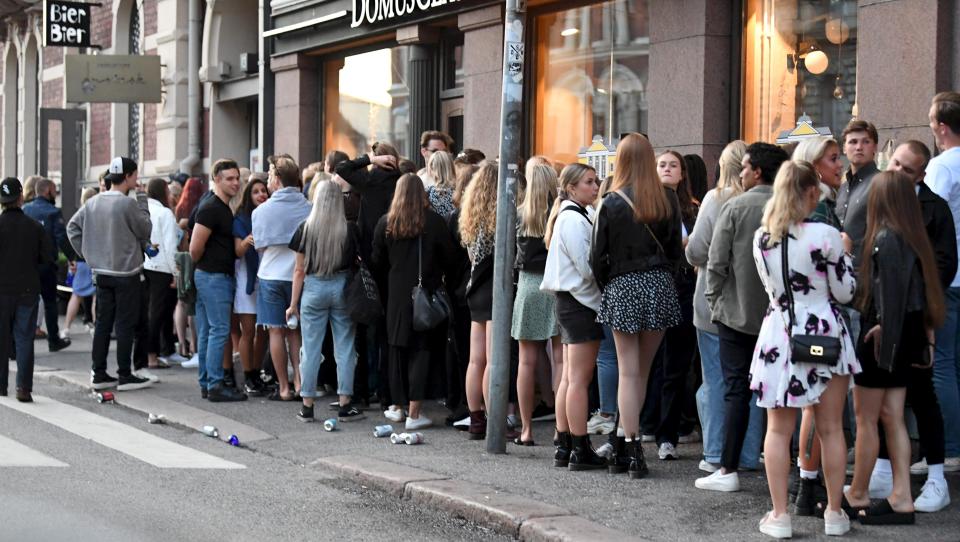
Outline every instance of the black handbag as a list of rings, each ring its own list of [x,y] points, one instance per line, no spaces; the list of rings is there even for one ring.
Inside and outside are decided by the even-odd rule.
[[[440,288],[433,292],[429,292],[422,284],[422,235],[418,240],[418,284],[412,289],[413,319],[412,326],[415,331],[427,331],[435,328],[449,318],[452,306],[444,290]]]
[[[836,365],[839,360],[841,345],[839,338],[826,336],[805,334],[794,334],[793,330],[796,320],[794,309],[794,302],[793,293],[789,278],[788,249],[789,232],[785,232],[781,245],[781,251],[782,279],[788,301],[789,322],[787,328],[790,343],[792,363],[807,363],[830,366]]]
[[[358,267],[347,283],[345,290],[345,297],[348,307],[349,316],[355,322],[366,325],[374,324],[383,313],[378,287],[374,279],[363,261],[358,258]]]

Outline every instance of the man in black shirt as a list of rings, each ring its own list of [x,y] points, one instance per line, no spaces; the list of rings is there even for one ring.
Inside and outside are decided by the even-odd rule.
[[[197,289],[196,318],[198,329],[199,381],[202,396],[213,402],[244,401],[248,397],[239,390],[223,386],[222,360],[224,348],[229,337],[232,308],[236,284],[234,274],[236,256],[233,238],[233,215],[227,203],[240,191],[239,168],[235,161],[223,159],[213,164],[214,197],[207,198],[199,207],[189,249],[191,257],[196,265],[194,280]]]
[[[34,327],[37,317],[40,284],[39,265],[50,265],[53,246],[42,226],[24,214],[21,208],[23,204],[23,192],[21,183],[16,178],[6,178],[0,184],[0,204],[3,210],[0,220],[0,268],[0,396],[7,396],[10,349],[12,342],[16,342],[17,378],[16,398],[22,402],[31,402],[32,381],[34,360]]]

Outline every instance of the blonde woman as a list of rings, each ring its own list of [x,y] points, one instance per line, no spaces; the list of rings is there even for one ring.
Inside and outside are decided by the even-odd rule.
[[[441,151],[432,153],[427,164],[427,173],[435,183],[427,188],[428,199],[432,209],[445,219],[449,218],[455,208],[453,199],[456,183],[456,176],[453,159],[448,152]]]
[[[543,279],[547,253],[544,237],[548,217],[557,192],[557,176],[552,166],[541,163],[533,163],[531,158],[526,167],[526,187],[523,200],[517,211],[516,255],[515,266],[520,272],[515,296],[511,336],[519,342],[519,363],[517,379],[517,394],[522,425],[522,434],[513,441],[518,445],[533,446],[532,422],[534,409],[534,384],[537,365],[548,340],[553,351],[555,369],[552,375],[559,376],[562,372],[562,346],[556,321],[555,296],[539,290]]]

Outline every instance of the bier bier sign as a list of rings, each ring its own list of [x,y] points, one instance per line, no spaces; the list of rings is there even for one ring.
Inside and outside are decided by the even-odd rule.
[[[355,28],[365,23],[371,24],[405,17],[434,10],[450,4],[457,3],[461,0],[353,0],[353,8],[351,28]]]
[[[93,7],[101,5],[97,3],[88,3],[59,0],[44,0],[44,46],[77,47],[90,47],[90,30]]]

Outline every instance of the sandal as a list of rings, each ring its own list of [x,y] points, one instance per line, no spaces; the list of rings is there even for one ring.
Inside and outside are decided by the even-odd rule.
[[[522,440],[522,436],[516,436],[518,437],[514,438],[512,442],[517,445],[524,446],[531,446],[529,447],[535,446],[535,442],[532,440],[526,441]]]
[[[287,402],[294,401],[296,398],[294,394],[282,395],[280,392],[279,388],[277,388],[268,396],[268,400],[275,401],[280,401]]]
[[[911,525],[915,523],[915,512],[898,512],[894,510],[887,499],[883,499],[873,504],[859,513],[859,519],[862,525]]]

